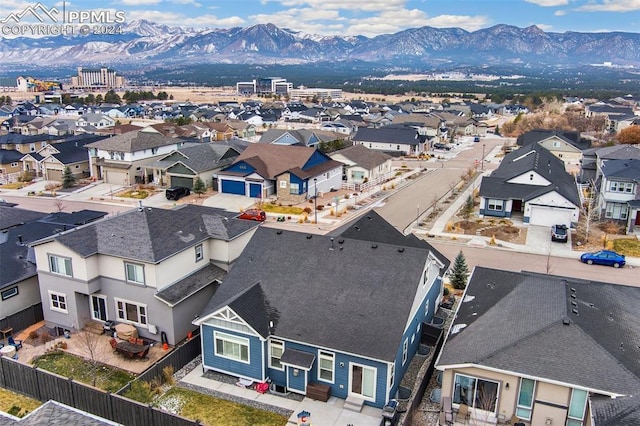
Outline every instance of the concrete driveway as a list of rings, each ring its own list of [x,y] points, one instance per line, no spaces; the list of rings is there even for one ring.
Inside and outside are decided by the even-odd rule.
[[[541,254],[549,254],[553,256],[570,257],[574,255],[571,247],[571,235],[568,231],[568,241],[565,243],[551,241],[551,226],[529,225],[527,231],[526,246],[529,250],[529,251]]]

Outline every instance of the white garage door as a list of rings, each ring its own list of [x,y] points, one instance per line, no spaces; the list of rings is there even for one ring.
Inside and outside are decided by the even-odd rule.
[[[128,185],[127,172],[118,171],[110,170],[104,170],[104,179],[105,183],[108,183],[122,186],[123,185]]]
[[[540,206],[531,206],[531,211],[529,223],[533,225],[551,226],[555,224],[563,224],[570,226],[572,222],[572,211],[567,209],[555,208]]]

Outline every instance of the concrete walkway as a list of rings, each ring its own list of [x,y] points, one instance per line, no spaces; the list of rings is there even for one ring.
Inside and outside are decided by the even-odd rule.
[[[201,364],[183,377],[180,381],[194,386],[214,391],[231,396],[289,410],[293,412],[289,420],[289,424],[297,424],[297,414],[303,411],[311,413],[312,425],[317,426],[343,426],[347,425],[368,426],[378,426],[382,418],[382,410],[367,406],[363,407],[362,412],[358,413],[343,409],[344,400],[332,397],[326,402],[317,401],[305,397],[301,402],[268,393],[262,394],[252,389],[243,388],[235,385],[220,382],[203,377]]]

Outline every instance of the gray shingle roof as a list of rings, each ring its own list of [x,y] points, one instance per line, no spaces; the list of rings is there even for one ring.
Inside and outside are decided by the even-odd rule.
[[[217,209],[195,205],[185,205],[171,210],[152,208],[135,209],[59,235],[55,239],[77,253],[84,257],[101,254],[145,262],[156,263],[209,238],[215,238],[229,241],[257,226],[257,223],[232,218],[232,213],[223,214]]]
[[[63,404],[53,400],[50,400],[14,423],[5,423],[3,419],[3,424],[12,424],[23,426],[70,426],[74,425],[93,426],[116,426],[120,424],[77,409]]]
[[[378,166],[382,165],[392,157],[380,151],[369,149],[363,145],[358,144],[338,151],[334,153],[341,155],[358,165],[368,170],[371,170]]]
[[[449,335],[440,356],[439,365],[473,364],[583,387],[601,392],[635,397],[635,411],[640,404],[637,400],[640,390],[640,325],[637,319],[637,307],[640,302],[640,288],[538,274],[510,272],[476,267],[469,282],[465,295],[467,300],[461,303],[452,326],[452,331],[465,324],[461,331]],[[636,413],[636,424],[640,421],[640,416]]]
[[[169,305],[173,306],[208,286],[221,281],[227,272],[211,263],[201,269],[183,279],[156,293],[155,296]]]
[[[354,142],[363,143],[367,142],[397,144],[416,145],[425,142],[425,137],[418,134],[416,129],[410,127],[396,126],[384,126],[386,127],[376,128],[362,127],[358,129],[356,133],[353,137]]]
[[[179,155],[173,153],[164,157],[159,160],[149,164],[148,167],[154,167],[167,169],[179,162],[185,165],[196,173],[202,172],[226,166],[232,163],[241,152],[224,143],[214,142],[216,143],[209,143],[197,144],[184,147],[177,150]]]
[[[158,133],[141,131],[133,131],[118,135],[99,141],[91,143],[86,145],[87,147],[100,149],[110,151],[114,151],[131,153],[169,145],[175,145],[181,141],[174,138],[166,137]]]
[[[227,305],[240,314],[251,326],[265,337],[271,334],[284,338],[358,354],[390,362],[395,358],[422,273],[429,249],[345,238],[334,238],[266,228],[259,228],[200,316],[201,319]],[[269,321],[273,322],[273,329],[269,329]]]
[[[604,161],[601,167],[601,170],[604,176],[608,179],[622,179],[632,181],[640,181],[640,159],[630,160],[610,160]]]

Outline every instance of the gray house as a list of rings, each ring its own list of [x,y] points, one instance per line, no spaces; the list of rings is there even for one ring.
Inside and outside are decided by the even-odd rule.
[[[172,210],[140,208],[70,231],[37,241],[33,244],[34,248],[45,320],[48,326],[72,331],[81,329],[90,321],[103,322],[110,320],[135,326],[140,336],[155,340],[163,338],[171,345],[183,339],[193,328],[191,321],[202,310],[231,264],[240,254],[258,226],[255,222],[233,218],[230,213],[217,209],[195,205],[186,205]]]
[[[17,208],[7,203],[0,203],[0,324],[2,328],[11,327],[15,330],[22,329],[41,319],[42,315],[41,301],[38,283],[38,278],[33,250],[28,246],[32,242],[98,219],[103,217],[107,213],[97,211],[85,210],[72,213],[60,212],[49,214]]]

